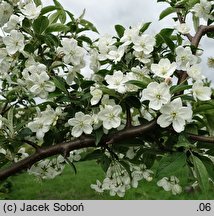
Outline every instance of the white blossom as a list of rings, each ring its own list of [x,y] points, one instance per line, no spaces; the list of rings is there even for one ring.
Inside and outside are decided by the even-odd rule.
[[[113,89],[119,92],[120,93],[125,93],[126,91],[126,83],[128,80],[124,74],[120,71],[114,71],[113,75],[107,75],[106,74],[105,79],[108,84],[108,86],[106,86],[110,89]]]
[[[103,123],[103,127],[108,130],[113,129],[111,128],[116,128],[120,126],[121,122],[120,114],[122,113],[122,109],[120,105],[110,106],[112,105],[106,105],[105,108],[100,111],[98,115],[99,121],[100,119]]]
[[[177,31],[181,33],[182,34],[188,34],[190,31],[190,27],[185,23],[177,23],[176,27]]]
[[[58,49],[58,52],[64,54],[63,59],[63,60],[66,64],[70,64],[70,62],[73,66],[77,66],[82,67],[84,66],[84,60],[83,60],[85,52],[83,48],[79,46],[78,45],[76,40],[72,38],[71,39],[67,38],[63,39],[62,42],[61,41],[62,47]]]
[[[164,105],[160,110],[160,111],[162,114],[158,117],[157,122],[160,126],[164,128],[169,126],[172,122],[172,125],[175,131],[179,133],[184,130],[184,129],[186,122],[186,121],[190,121],[192,118],[192,111],[190,107],[186,107],[182,106],[182,102],[180,98],[176,98],[176,99],[169,103]]]
[[[90,187],[96,191],[96,192],[101,193],[105,190],[102,188],[102,183],[98,180],[96,180],[96,184],[91,184]]]
[[[72,126],[73,126],[72,131],[72,136],[77,137],[81,136],[83,132],[84,133],[87,134],[91,134],[93,129],[91,125],[92,124],[92,120],[91,116],[86,114],[86,115],[82,112],[77,112],[76,114],[75,112],[75,117],[68,120],[68,124]]]
[[[181,46],[178,46],[175,51],[176,53],[176,57],[177,69],[179,70],[183,70],[185,71],[187,67],[187,65],[192,65],[197,63],[198,59],[197,57],[193,55],[191,50],[190,47],[185,47],[185,48]]]
[[[171,96],[169,90],[169,88],[164,82],[159,84],[160,83],[155,82],[151,82],[147,87],[147,88],[142,91],[142,96],[141,101],[147,100],[151,101],[149,103],[149,108],[156,110],[159,110],[162,106],[164,104],[168,103],[170,100]]]
[[[90,99],[91,105],[95,105],[99,102],[102,97],[103,93],[100,89],[93,87],[90,88],[90,93],[92,96],[91,101]]]
[[[61,109],[57,107],[56,110],[54,110],[49,106],[47,106],[46,110],[42,111],[38,110],[38,116],[35,117],[32,122],[29,122],[27,126],[31,129],[31,131],[36,133],[36,135],[37,139],[42,140],[46,132],[47,133],[49,131],[51,126],[56,124],[56,122],[61,114]]]
[[[134,38],[134,42],[133,42],[134,44],[133,49],[138,52],[142,52],[147,55],[151,53],[153,51],[155,44],[155,38],[152,36],[145,34]]]
[[[142,51],[140,52],[134,51],[133,54],[136,58],[136,59],[145,64],[147,64],[151,62],[151,55],[150,54],[146,54]]]
[[[13,8],[10,4],[5,1],[1,2],[0,3],[1,3],[0,6],[0,27],[2,27],[9,19],[13,12]]]
[[[36,96],[38,96],[43,99],[47,98],[49,92],[51,92],[55,91],[55,86],[53,82],[49,80],[51,79],[50,78],[47,73],[47,69],[45,65],[43,64],[38,63],[34,62],[33,65],[27,65],[29,66],[25,68],[22,73],[24,81],[23,80],[19,80],[19,83],[26,86],[30,91],[32,93]]]
[[[201,67],[197,64],[195,64],[191,66],[190,67],[188,63],[187,65],[187,69],[186,71],[189,77],[190,77],[194,80],[199,80],[203,79],[203,77]]]
[[[212,6],[213,5],[212,1],[202,0],[200,0],[200,3],[195,4],[193,8],[192,9],[192,10],[195,14],[196,17],[203,18],[206,22],[209,19],[213,20],[214,18],[213,14],[212,16],[211,13],[210,14]]]
[[[5,27],[3,28],[5,32],[9,33],[11,31],[17,29],[17,27],[20,22],[20,17],[16,15],[12,14],[8,22],[7,22]]]
[[[105,35],[100,37],[97,43],[98,48],[99,52],[98,59],[102,61],[102,60],[106,60],[108,58],[108,54],[111,50],[115,50],[116,48],[116,46],[114,44],[118,41],[114,38],[111,37],[113,36],[106,34]]]
[[[139,36],[139,28],[137,27],[133,27],[131,28],[125,29],[124,34],[120,40],[121,43],[122,41],[123,45],[124,46],[125,46],[129,45],[134,42],[134,39]]]
[[[175,62],[171,63],[170,63],[169,59],[166,59],[164,58],[160,60],[158,64],[153,64],[151,65],[151,69],[154,74],[159,77],[166,78],[170,77],[172,74],[173,76],[173,74],[176,69],[176,67],[177,67]]]
[[[114,63],[118,63],[121,59],[123,56],[125,52],[125,47],[123,46],[119,46],[119,48],[117,48],[114,50],[109,51],[108,55],[108,59],[113,60]]]
[[[203,101],[210,100],[211,98],[211,96],[212,92],[210,87],[206,86],[204,86],[202,81],[197,81],[193,84],[192,89],[192,91],[194,99],[197,101],[197,99],[201,101]]]
[[[160,187],[164,187],[162,188],[166,191],[168,191],[172,190],[172,186],[171,183],[170,183],[168,178],[167,177],[163,177],[162,179],[157,182],[157,185]]]
[[[24,47],[24,37],[22,33],[16,30],[13,30],[11,31],[9,36],[5,36],[3,39],[4,44],[6,45],[6,49],[8,53],[8,54],[12,55],[16,53],[18,51],[23,51]]]
[[[29,19],[36,19],[40,14],[42,7],[40,4],[38,7],[32,2],[31,2],[27,4],[21,9],[21,12]]]

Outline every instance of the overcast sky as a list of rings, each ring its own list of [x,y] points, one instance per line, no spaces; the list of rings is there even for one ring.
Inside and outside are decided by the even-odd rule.
[[[77,17],[82,13],[83,9],[87,9],[86,10],[85,18],[93,23],[97,28],[101,35],[106,33],[111,34],[115,34],[114,29],[114,24],[121,24],[126,27],[134,26],[143,22],[147,22],[152,21],[153,23],[150,29],[150,33],[158,33],[162,28],[171,27],[175,24],[169,17],[159,22],[158,19],[160,12],[169,5],[165,3],[157,3],[157,0],[60,0],[59,2],[67,9],[68,9]],[[206,63],[209,56],[214,56],[214,40],[203,38],[201,44],[205,51],[202,57],[202,61],[203,73],[210,78],[214,83],[214,69],[208,68]],[[45,3],[49,5],[52,1],[51,0],[46,0]]]

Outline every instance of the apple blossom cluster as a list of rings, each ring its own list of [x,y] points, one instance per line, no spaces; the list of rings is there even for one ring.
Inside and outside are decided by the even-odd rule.
[[[210,13],[213,5],[214,5],[213,1],[204,0],[200,0],[200,2],[194,5],[194,8],[193,6],[192,10],[196,17],[203,18],[206,22],[208,19],[213,20],[214,20],[214,16]]]
[[[52,125],[53,127],[56,123],[59,117],[60,116],[62,115],[62,111],[60,107],[57,107],[55,110],[48,105],[46,109],[47,110],[42,111],[38,109],[37,112],[37,116],[32,120],[34,121],[29,122],[27,126],[32,132],[36,133],[36,137],[38,140],[42,140],[46,132],[47,133],[50,129]]]
[[[144,180],[148,181],[152,181],[153,177],[152,178],[153,172],[154,171],[148,170],[144,164],[140,164],[140,166],[137,166],[131,165],[130,170],[131,174],[130,175],[127,171],[121,164],[117,163],[112,163],[109,167],[106,173],[106,176],[102,183],[98,180],[97,179],[96,184],[91,184],[91,188],[95,190],[95,191],[99,193],[103,193],[105,191],[109,191],[110,196],[112,196],[119,195],[117,196],[122,197],[124,196],[126,191],[131,188],[137,188],[138,186],[138,182],[144,179]]]
[[[32,62],[32,64],[27,65],[27,67],[23,70],[22,74],[23,78],[18,80],[19,84],[23,86],[26,90],[26,92],[29,91],[35,96],[37,96],[43,99],[45,99],[48,97],[48,93],[56,91],[55,90],[55,86],[53,82],[49,80],[51,79],[50,78],[47,72],[47,67],[43,64],[36,62]]]
[[[34,164],[29,170],[28,168],[28,173],[37,177],[41,179],[52,179],[59,175],[63,172],[66,163],[73,163],[79,161],[81,158],[81,153],[85,151],[84,149],[79,149],[81,150],[75,150],[70,152],[69,156],[66,158],[65,158],[61,155],[60,155],[57,157],[51,159],[47,159],[39,161],[39,162]]]
[[[162,188],[166,191],[171,191],[173,195],[180,194],[182,192],[182,188],[179,184],[179,179],[175,176],[171,176],[168,178],[169,177],[164,177],[160,180],[157,183],[157,185],[160,187],[164,187]]]

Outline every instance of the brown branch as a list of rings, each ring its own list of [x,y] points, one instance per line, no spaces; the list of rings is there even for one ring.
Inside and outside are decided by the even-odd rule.
[[[195,35],[192,39],[191,44],[197,48],[203,35],[204,35],[209,32],[214,32],[214,25],[206,26],[202,25],[200,26],[199,26],[198,30]]]
[[[29,168],[35,163],[41,160],[51,156],[58,155],[60,154],[65,156],[69,154],[70,151],[77,149],[92,147],[96,147],[95,142],[95,138],[92,136],[81,136],[80,138],[73,141],[62,143],[47,147],[42,147],[38,149],[40,150],[36,152],[30,156],[18,162],[11,165],[11,167],[7,168],[4,170],[0,171],[0,180],[4,180],[10,176],[15,174],[21,171]],[[135,126],[136,127],[133,126],[117,132],[116,133],[103,138],[100,143],[100,145],[112,144],[125,139],[128,138],[134,137],[150,130],[156,125],[156,121],[155,120],[145,125]]]
[[[213,137],[199,136],[201,135],[188,134],[188,136],[191,140],[196,141],[200,141],[214,144],[214,137],[212,136]]]
[[[132,121],[131,112],[129,107],[127,104],[126,111],[126,128],[128,128],[132,126]]]
[[[72,150],[95,146],[95,139],[90,137],[84,137],[84,139],[80,138],[73,141],[59,144],[47,147],[40,148],[39,152],[36,152],[28,157],[18,162],[13,164],[9,167],[4,170],[0,171],[0,180],[4,180],[10,176],[15,174],[21,171],[29,168],[35,163],[43,159],[47,158],[51,156],[58,155],[60,154],[65,155]]]

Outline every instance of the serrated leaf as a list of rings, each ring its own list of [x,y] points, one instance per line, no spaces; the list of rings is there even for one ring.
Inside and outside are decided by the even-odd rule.
[[[186,157],[185,153],[181,152],[177,152],[179,153],[174,153],[165,157],[164,157],[160,160],[159,165],[157,171],[157,175],[158,179],[160,177],[168,176],[172,175],[180,169],[182,169],[186,164]]]
[[[152,22],[147,22],[147,24],[146,22],[140,30],[140,33],[144,33],[149,27],[151,23]]]
[[[175,8],[171,7],[166,8],[164,11],[162,11],[159,17],[159,20],[161,20],[167,16],[175,12]]]
[[[42,34],[47,28],[49,24],[49,22],[48,18],[44,16],[40,16],[40,17],[36,19],[33,23],[33,25],[32,25],[35,32],[35,33],[40,34]]]
[[[193,155],[192,156],[192,157],[194,168],[197,178],[198,182],[200,187],[203,192],[207,193],[207,192],[209,188],[209,178],[207,170],[205,166],[201,160],[197,157]]]
[[[115,25],[115,29],[117,33],[117,34],[119,37],[119,38],[123,37],[125,29],[122,25]]]

